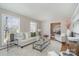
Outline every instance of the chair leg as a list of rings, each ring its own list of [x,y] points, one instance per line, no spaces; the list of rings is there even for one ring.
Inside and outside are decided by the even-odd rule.
[[[7,41],[7,53],[9,49],[8,50],[9,46]]]

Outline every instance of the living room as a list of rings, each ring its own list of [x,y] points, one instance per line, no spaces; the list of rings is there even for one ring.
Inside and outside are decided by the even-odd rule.
[[[79,16],[79,4],[77,3],[63,3],[65,4],[59,3],[44,3],[46,4],[42,3],[41,4],[37,3],[10,3],[12,4],[8,3],[0,3],[0,55],[5,56],[17,56],[15,55],[20,56],[78,56],[79,54],[79,50],[78,46],[79,36],[78,38],[79,34],[78,35],[79,31],[79,26],[78,28],[79,24],[78,22]]]

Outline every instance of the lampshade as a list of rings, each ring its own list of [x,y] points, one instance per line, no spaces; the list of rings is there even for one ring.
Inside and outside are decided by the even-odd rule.
[[[40,30],[42,29],[38,29],[38,32],[42,31]]]

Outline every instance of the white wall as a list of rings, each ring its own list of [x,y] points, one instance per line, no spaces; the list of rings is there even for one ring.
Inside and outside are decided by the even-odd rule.
[[[45,35],[45,34],[49,35],[49,39],[50,37],[50,26],[51,20],[46,20],[42,22],[42,34]]]
[[[66,18],[54,18],[50,20],[51,19],[46,20],[42,22],[42,34],[45,35],[45,34],[49,35],[49,39],[50,37],[50,25],[51,23],[55,23],[60,22],[61,24],[61,31],[62,33],[66,33],[66,27],[65,23],[66,25],[66,20],[71,19],[68,17]]]
[[[1,42],[2,37],[1,36],[1,28],[2,24],[1,15],[0,13],[0,47],[2,43]]]

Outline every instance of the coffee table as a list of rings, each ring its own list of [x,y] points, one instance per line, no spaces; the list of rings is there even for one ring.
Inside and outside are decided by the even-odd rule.
[[[41,52],[48,46],[50,42],[48,41],[50,40],[45,40],[41,39],[39,40],[34,43],[33,44],[33,49],[37,50]]]

